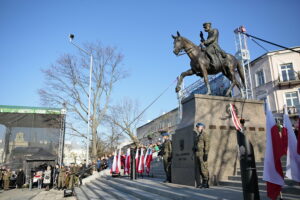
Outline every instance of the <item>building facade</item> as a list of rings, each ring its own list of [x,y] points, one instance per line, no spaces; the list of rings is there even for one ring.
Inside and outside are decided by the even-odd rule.
[[[281,119],[282,117],[284,105],[287,105],[288,111],[291,118],[296,117],[298,113],[300,91],[300,54],[289,50],[279,50],[277,51],[269,52],[257,58],[250,63],[251,73],[252,86],[253,98],[255,99],[262,100],[269,105],[271,110],[276,118]],[[239,92],[235,89],[234,93],[239,97]],[[299,51],[300,47],[297,47],[292,49]]]
[[[160,131],[162,130],[167,131],[172,134],[174,134],[178,123],[179,121],[179,116],[178,109],[176,108],[169,112],[164,114],[149,122],[142,126],[137,128],[137,136],[141,143],[145,145],[147,145],[151,143],[155,143],[160,141],[161,137]]]

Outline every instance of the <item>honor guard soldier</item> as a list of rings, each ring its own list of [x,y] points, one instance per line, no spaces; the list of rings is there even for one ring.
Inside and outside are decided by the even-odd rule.
[[[209,135],[204,131],[205,127],[206,126],[202,123],[197,123],[195,133],[196,131],[196,137],[194,149],[196,157],[196,165],[199,171],[202,180],[202,184],[200,186],[200,183],[199,176],[195,176],[198,178],[196,178],[197,186],[201,188],[209,188],[209,182],[208,184],[209,179],[208,162],[207,163],[208,158],[209,148]]]
[[[12,175],[12,173],[9,168],[4,172],[3,178],[4,184],[4,190],[8,190],[9,188],[10,183],[10,179]]]
[[[166,174],[166,180],[163,182],[167,182],[171,183],[171,169],[172,151],[172,143],[169,137],[170,135],[169,133],[165,132],[161,134],[163,136],[164,142],[161,146],[161,151],[159,153],[163,158],[164,169]]]

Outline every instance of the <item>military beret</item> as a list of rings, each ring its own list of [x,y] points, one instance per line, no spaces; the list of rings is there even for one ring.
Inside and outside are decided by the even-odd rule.
[[[196,127],[200,127],[201,126],[205,127],[205,124],[200,122],[196,124]]]
[[[160,135],[165,136],[169,136],[171,134],[167,132],[165,132]]]

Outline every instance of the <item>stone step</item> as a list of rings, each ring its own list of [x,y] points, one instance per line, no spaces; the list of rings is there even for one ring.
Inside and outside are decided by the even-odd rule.
[[[148,200],[159,199],[164,200],[168,200],[171,198],[163,197],[159,196],[159,195],[142,190],[138,188],[123,184],[121,184],[113,180],[113,177],[111,180],[102,178],[103,179],[99,179],[96,181],[100,181],[105,184],[117,190],[131,195],[139,199]],[[120,178],[116,178],[114,179],[118,179]]]
[[[116,179],[110,179],[113,181],[120,184],[129,186],[140,189],[141,190],[149,192],[153,194],[156,194],[163,197],[174,199],[174,200],[179,199],[183,199],[186,197],[183,194],[175,191],[170,190],[169,188],[163,187],[161,183],[158,182],[156,185],[152,184],[147,184],[143,181],[142,185],[140,181],[134,181],[127,179],[123,178],[120,178]]]
[[[116,190],[116,189],[109,186],[100,181],[92,181],[94,182],[90,183],[91,184],[97,188],[99,188],[104,191],[108,191],[110,194],[111,195],[115,197],[116,199],[121,200],[137,200],[139,199],[134,196],[124,192],[122,192],[118,190]]]
[[[84,193],[84,186],[80,186],[82,187],[75,187],[74,191],[75,189],[75,194],[78,200],[89,200],[88,195],[87,195],[85,191]]]
[[[99,199],[103,200],[108,199],[115,200],[119,198],[116,198],[112,195],[111,194],[109,191],[106,191],[90,183],[88,183],[84,186],[86,186],[87,190],[91,191],[89,193],[89,199]]]
[[[263,171],[264,167],[265,166],[256,166],[257,171]],[[286,170],[286,166],[284,165],[282,165],[282,168],[285,173]],[[237,168],[237,171],[240,171],[240,168]]]
[[[299,195],[291,194],[283,194],[283,199],[286,200],[299,200]],[[223,188],[228,190],[231,191],[241,192],[242,194],[242,188],[238,187],[228,186],[223,186]],[[260,199],[263,200],[269,200],[271,199],[267,197],[267,191],[263,190],[258,191],[260,192]]]
[[[256,167],[259,167],[257,166],[262,167],[264,166],[264,162],[256,162]],[[281,160],[282,167],[285,167],[286,165],[286,160],[282,161]]]
[[[237,176],[239,175],[235,176],[228,176],[228,180],[237,181],[241,181],[241,176]],[[296,185],[298,184],[294,181],[290,179],[285,179],[285,184],[287,185],[294,186],[292,185]],[[261,183],[265,183],[265,181],[264,181],[262,176],[258,176],[258,182]]]
[[[282,189],[282,192],[286,194],[292,194],[299,195],[299,200],[300,198],[300,186],[289,186],[285,185]],[[241,181],[219,181],[219,185],[224,186],[231,186],[240,188],[242,191],[242,185]],[[260,183],[258,184],[259,186],[259,190],[264,190],[265,192],[266,188],[266,184],[264,183]]]
[[[263,171],[257,171],[257,176],[263,176]],[[241,174],[241,172],[239,171],[237,171],[237,175],[240,176]]]

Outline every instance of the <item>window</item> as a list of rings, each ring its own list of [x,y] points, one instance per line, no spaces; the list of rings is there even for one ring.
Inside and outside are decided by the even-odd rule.
[[[296,91],[297,92],[293,92],[285,93],[286,103],[288,107],[296,106],[300,105],[299,104],[298,92]]]
[[[293,67],[293,66],[290,62],[289,64],[285,64],[281,65],[282,81],[288,81],[295,80],[295,73]]]
[[[262,85],[265,84],[264,75],[263,70],[259,70],[261,71],[256,72],[256,85],[257,87]]]

